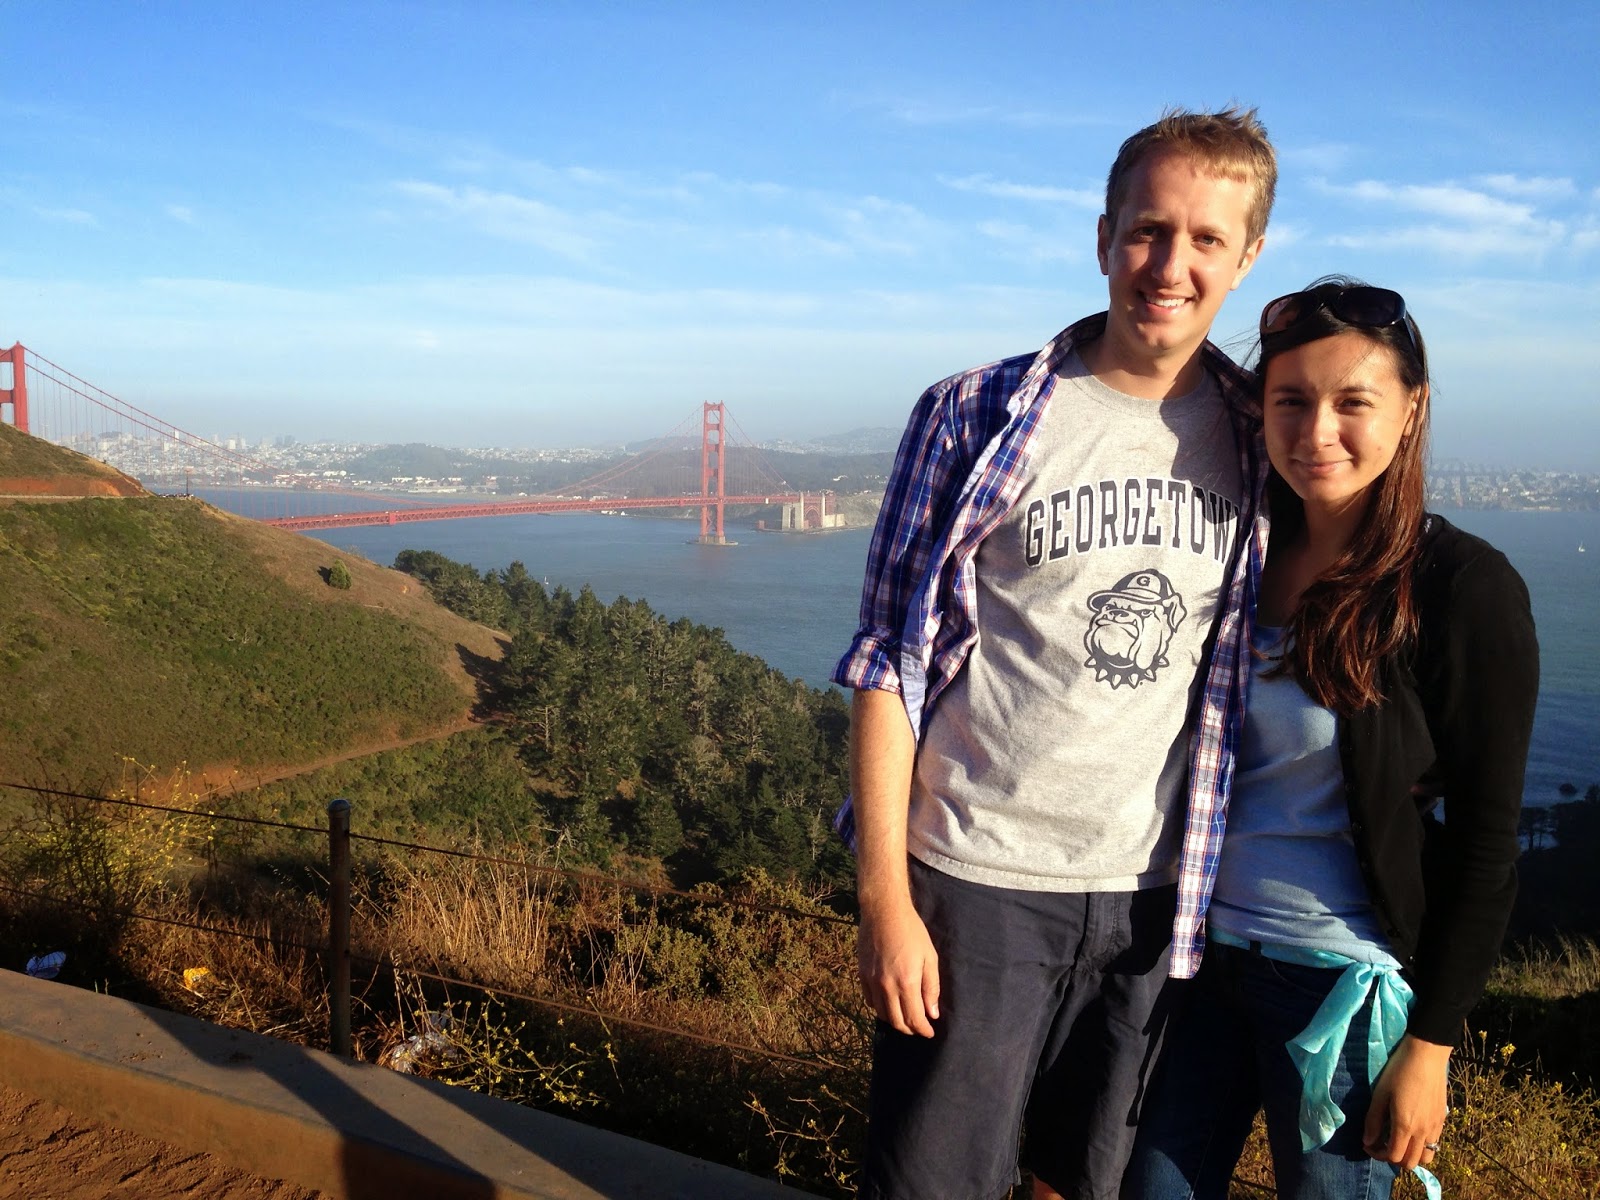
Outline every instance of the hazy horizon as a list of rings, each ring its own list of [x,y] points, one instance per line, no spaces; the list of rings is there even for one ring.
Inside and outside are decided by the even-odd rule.
[[[991,10],[904,4],[786,8],[333,3],[314,10],[272,2],[240,8],[12,0],[5,7],[9,58],[0,86],[1,209],[10,237],[0,273],[0,346],[18,341],[114,394],[194,432],[343,441],[523,444],[645,440],[671,430],[703,400],[726,401],[752,440],[805,440],[860,425],[899,428],[923,387],[961,368],[1036,349],[1064,325],[1105,305],[1093,244],[1106,170],[1123,138],[1170,106],[1256,105],[1280,152],[1281,184],[1265,252],[1212,331],[1217,342],[1242,355],[1263,302],[1333,271],[1401,289],[1426,333],[1436,372],[1435,452],[1444,457],[1600,471],[1600,166],[1590,118],[1599,106],[1600,9],[1548,3],[1508,12],[1442,3],[1321,11],[1245,2],[1220,11],[1157,3],[1139,14],[1031,3]]]

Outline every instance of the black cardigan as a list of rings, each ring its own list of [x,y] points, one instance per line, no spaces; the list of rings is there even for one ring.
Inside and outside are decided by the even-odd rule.
[[[1385,700],[1340,722],[1340,747],[1351,826],[1359,862],[1382,926],[1416,991],[1408,1031],[1431,1043],[1455,1045],[1468,1010],[1478,1001],[1499,952],[1516,892],[1519,813],[1539,676],[1538,649],[1526,586],[1502,553],[1434,514],[1426,515],[1413,582],[1421,629],[1414,652],[1384,673]],[[1436,795],[1444,798],[1445,821],[1436,820]],[[1424,779],[1428,796],[1413,795],[1413,785]]]

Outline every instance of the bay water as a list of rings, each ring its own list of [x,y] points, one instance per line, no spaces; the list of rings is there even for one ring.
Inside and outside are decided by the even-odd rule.
[[[712,548],[694,543],[698,521],[586,514],[471,519],[330,531],[324,539],[387,566],[402,549],[431,549],[483,571],[521,561],[535,578],[576,591],[587,584],[606,603],[621,595],[643,600],[668,619],[685,618],[722,629],[732,644],[815,686],[824,686],[855,629],[869,532],[863,528],[797,536],[732,529],[738,545]],[[1600,512],[1445,511],[1447,518],[1503,550],[1528,583],[1541,642],[1542,682],[1526,788],[1529,804],[1559,802],[1563,783],[1582,789],[1600,781]]]
[[[591,588],[604,603],[622,595],[645,602],[668,619],[684,618],[721,629],[735,649],[758,655],[785,674],[824,687],[856,627],[869,529],[790,534],[730,529],[737,546],[698,546],[699,520],[593,514],[562,514],[371,526],[319,534],[334,547],[388,566],[402,549],[433,550],[484,571],[520,562],[549,587]],[[1526,784],[1526,802],[1541,805],[1563,801],[1563,783],[1581,790],[1600,782],[1600,512],[1497,512],[1445,509],[1444,517],[1502,550],[1528,584],[1539,634],[1541,682]],[[242,515],[259,515],[260,491],[215,491],[204,498]],[[359,507],[348,499],[329,497],[330,507]]]

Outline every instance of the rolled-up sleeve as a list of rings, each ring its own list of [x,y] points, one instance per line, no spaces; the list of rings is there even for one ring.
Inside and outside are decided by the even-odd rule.
[[[918,598],[936,542],[965,474],[951,422],[949,382],[928,389],[919,400],[900,443],[869,548],[857,631],[832,675],[833,682],[850,689],[903,691],[900,668],[904,631],[915,619]]]

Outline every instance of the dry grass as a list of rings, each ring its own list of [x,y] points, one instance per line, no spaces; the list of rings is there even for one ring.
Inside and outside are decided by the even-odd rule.
[[[531,873],[512,863],[425,858],[387,864],[362,907],[368,945],[401,966],[397,1009],[383,1021],[380,1054],[399,1043],[435,1049],[421,1068],[448,1080],[558,1111],[746,1169],[845,1195],[851,1189],[860,1144],[868,1028],[853,992],[853,928],[809,917],[827,913],[814,897],[755,873],[732,898],[779,912],[677,896],[645,896],[625,887]],[[408,968],[474,981],[490,994],[442,984]]]
[[[549,874],[532,853],[525,861],[485,862],[429,855],[371,863],[355,922],[357,955],[381,964],[358,978],[358,1055],[578,1118],[759,1173],[777,1176],[820,1195],[853,1193],[862,1135],[869,1028],[854,991],[853,928],[812,918],[828,912],[819,899],[756,873],[733,898],[785,912],[648,894]],[[167,828],[145,818],[107,823],[102,812],[64,811],[33,831],[32,883],[42,884],[40,846],[71,847],[80,883],[54,892],[101,901],[72,950],[114,988],[225,1024],[321,1045],[328,1027],[320,956],[281,943],[319,944],[323,937],[321,886],[314,870],[243,882],[209,822]],[[1436,1169],[1450,1200],[1600,1198],[1600,1116],[1593,1095],[1540,1066],[1526,1049],[1483,1032],[1456,1056],[1451,1116]],[[1565,1003],[1595,995],[1600,951],[1586,941],[1533,951],[1501,967],[1494,989],[1542,1003]],[[1249,1198],[1274,1194],[1268,1155],[1259,1129],[1242,1158],[1232,1195]],[[82,879],[137,902],[141,912],[225,932],[107,919],[106,893],[85,890]],[[790,1059],[769,1058],[710,1044],[717,1040],[755,1046]],[[1395,1196],[1421,1196],[1409,1177],[1396,1184]],[[652,1025],[699,1034],[699,1041],[653,1031]],[[5,905],[12,922],[41,919]],[[478,984],[441,984],[431,974]]]
[[[204,910],[170,895],[150,915],[222,930],[214,934],[179,925],[143,922],[125,944],[126,963],[155,989],[166,1006],[218,1024],[247,1029],[307,1045],[325,1045],[329,1026],[326,978],[319,953],[302,950],[284,941],[314,946],[323,938],[323,908],[307,899],[289,903],[271,916],[235,916]]]
[[[550,958],[551,881],[508,863],[444,858],[390,865],[393,873],[385,885],[389,899],[369,898],[363,909],[362,938],[369,955],[394,955],[406,961],[453,974],[464,974],[491,987],[526,989],[547,972]]]
[[[1493,1197],[1531,1196],[1557,1200],[1587,1200],[1600,1194],[1600,1115],[1594,1094],[1513,1066],[1517,1048],[1511,1043],[1496,1045],[1484,1034],[1479,1034],[1459,1053],[1452,1080],[1452,1112],[1445,1131],[1437,1172],[1447,1195],[1465,1200],[1489,1200]]]
[[[1539,942],[1520,947],[1497,965],[1489,984],[1490,992],[1544,1000],[1570,999],[1600,992],[1600,948],[1592,938],[1562,936],[1551,942]]]
[[[841,1194],[849,1191],[861,1140],[867,1030],[853,992],[853,928],[818,918],[828,913],[817,898],[754,873],[735,898],[763,908],[728,906],[715,897],[652,896],[607,883],[553,876],[537,858],[497,862],[424,855],[368,862],[355,919],[357,1057],[390,1063],[753,1171]],[[29,838],[12,838],[6,877],[63,901],[17,905],[0,896],[0,922],[11,945],[45,930],[52,947],[68,950],[71,979],[222,1023],[316,1045],[325,1044],[328,1015],[320,953],[308,950],[324,941],[323,884],[315,864],[280,861],[269,879],[240,862],[207,818],[156,819],[101,806],[63,805],[31,819]]]
[[[819,919],[832,914],[812,896],[755,872],[730,897],[743,904],[788,909],[793,915],[719,903],[720,894],[707,888],[703,899],[642,895],[626,887],[536,874],[510,863],[426,857],[416,862],[392,863],[365,909],[372,947],[396,959],[496,989],[571,1001],[625,1018],[663,1024],[712,1037],[755,1044],[782,1054],[846,1056],[837,1043],[857,1040],[862,1032],[853,984],[854,960],[853,928]]]

